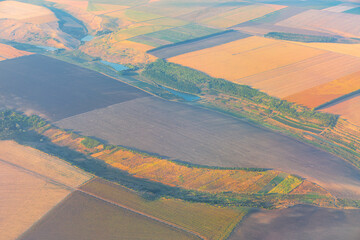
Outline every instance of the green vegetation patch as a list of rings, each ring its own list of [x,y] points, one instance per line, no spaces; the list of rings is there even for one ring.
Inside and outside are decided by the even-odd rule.
[[[168,41],[174,43],[185,41],[191,39],[197,38],[213,34],[222,31],[214,28],[210,28],[195,24],[189,24],[187,25],[178,27],[160,31],[151,33],[146,35],[150,37]]]
[[[300,178],[290,175],[270,191],[268,192],[271,193],[287,194],[289,193],[303,182]]]
[[[334,43],[338,42],[338,39],[336,37],[324,36],[311,35],[301,34],[290,33],[280,32],[270,32],[266,34],[263,36],[270,38],[283,40],[292,41],[303,42],[307,43],[316,42],[321,42]]]
[[[90,149],[93,148],[94,148],[100,145],[101,144],[98,140],[92,139],[94,138],[85,137],[81,142],[82,145]]]
[[[287,177],[287,174],[283,173],[280,174],[274,178],[265,186],[258,192],[260,193],[267,193],[277,186],[280,183]]]

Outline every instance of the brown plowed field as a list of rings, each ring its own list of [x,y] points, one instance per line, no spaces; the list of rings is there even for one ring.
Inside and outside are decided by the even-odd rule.
[[[360,235],[359,223],[360,215],[360,210],[356,209],[350,210],[321,208],[303,205],[280,210],[262,211],[255,212],[244,220],[237,228],[230,237],[229,240],[290,240],[338,240],[358,240]]]

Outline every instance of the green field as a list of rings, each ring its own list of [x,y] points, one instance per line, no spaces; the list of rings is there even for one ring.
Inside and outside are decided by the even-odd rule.
[[[334,43],[338,41],[339,40],[335,37],[323,36],[312,35],[302,34],[289,33],[283,32],[270,32],[266,34],[265,33],[264,37],[289,41],[304,42],[308,43],[313,42],[325,42]]]
[[[288,176],[285,174],[280,174],[273,179],[265,186],[258,192],[260,193],[267,193],[277,186],[280,183]]]
[[[151,33],[144,35],[146,36],[157,39],[164,40],[174,43],[185,41],[191,39],[213,34],[221,31],[222,30],[211,28],[210,28],[195,24],[189,24],[187,25],[178,27],[164,30]]]
[[[299,178],[291,175],[286,178],[268,193],[272,193],[287,194],[302,183],[302,180]]]
[[[147,21],[160,18],[163,17],[160,15],[151,13],[140,11],[133,10],[131,9],[127,9],[129,10],[125,10],[125,16],[130,20],[136,22],[140,22]]]
[[[191,231],[196,232],[208,239],[224,239],[230,234],[232,230],[247,212],[247,208],[229,208],[217,207],[206,204],[185,202],[180,200],[160,198],[161,199],[151,199],[151,196],[147,195],[149,199],[145,199],[134,192],[118,185],[106,181],[101,179],[96,179],[81,187],[82,190],[89,192],[139,211],[167,221],[173,223]]]

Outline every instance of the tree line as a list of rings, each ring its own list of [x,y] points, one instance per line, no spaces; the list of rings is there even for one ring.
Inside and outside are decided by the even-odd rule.
[[[275,111],[293,118],[306,120],[312,122],[315,120],[318,125],[324,127],[332,127],[336,125],[338,119],[337,115],[330,114],[321,112],[280,99],[272,96],[246,85],[242,85],[230,82],[224,79],[212,77],[202,72],[176,64],[168,62],[162,59],[159,59],[152,63],[148,64],[142,73],[142,75],[161,85],[176,89],[180,91],[195,94],[205,93],[207,91],[214,91],[218,93],[222,93],[236,97],[246,99],[254,103],[262,105],[266,107],[271,111]]]

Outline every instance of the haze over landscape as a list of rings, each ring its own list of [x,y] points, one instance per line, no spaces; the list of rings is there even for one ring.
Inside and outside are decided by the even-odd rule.
[[[127,239],[279,240],[360,240],[360,1],[352,0],[57,0],[1,0],[0,8],[0,240],[104,240]]]

